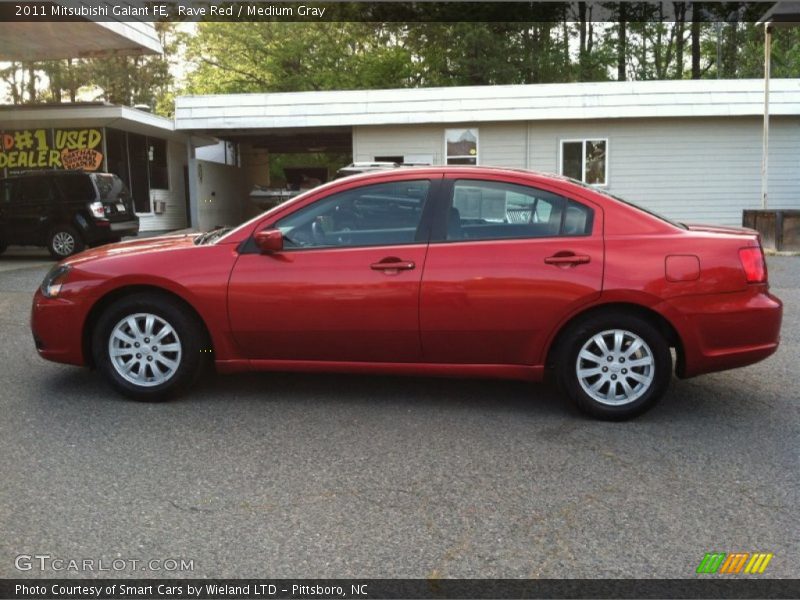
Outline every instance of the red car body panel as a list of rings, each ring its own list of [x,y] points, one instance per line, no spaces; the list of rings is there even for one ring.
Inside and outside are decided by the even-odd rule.
[[[443,167],[399,170],[352,177],[321,186],[242,225],[215,243],[195,246],[195,236],[167,236],[101,247],[64,260],[72,269],[57,298],[47,298],[38,290],[32,307],[32,328],[41,357],[75,365],[91,364],[85,345],[95,316],[113,295],[144,287],[164,290],[184,300],[208,328],[218,371],[289,370],[495,377],[541,380],[551,347],[561,329],[582,312],[613,304],[640,308],[657,314],[676,332],[681,377],[755,363],[777,350],[783,306],[764,283],[748,283],[738,250],[759,245],[756,232],[737,228],[693,226],[685,230],[596,191],[560,178],[513,170]],[[474,241],[437,241],[391,246],[291,250],[267,255],[242,250],[251,237],[283,217],[334,192],[377,182],[442,178],[491,180],[534,186],[572,199],[595,210],[591,234],[585,236]],[[415,263],[414,268],[395,272],[372,270],[371,265],[389,258]],[[588,258],[583,264],[546,264],[544,258],[571,252]]]

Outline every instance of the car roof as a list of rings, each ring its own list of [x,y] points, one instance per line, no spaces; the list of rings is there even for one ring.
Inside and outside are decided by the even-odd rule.
[[[572,183],[576,183],[569,178],[561,175],[517,168],[489,166],[457,165],[440,165],[436,166],[426,165],[399,165],[395,167],[387,167],[366,171],[338,179],[335,181],[366,179],[375,179],[390,178],[394,174],[405,171],[411,171],[421,174],[467,175],[496,174],[521,175]]]
[[[46,176],[66,176],[83,175],[90,176],[96,174],[96,173],[84,171],[79,169],[66,170],[52,169],[43,169],[39,170],[29,170],[16,172],[0,179],[13,179],[25,177]]]

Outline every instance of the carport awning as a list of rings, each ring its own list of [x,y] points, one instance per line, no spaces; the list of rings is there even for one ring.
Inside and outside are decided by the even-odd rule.
[[[277,129],[230,130],[219,129],[203,130],[203,134],[208,135],[236,143],[246,143],[255,148],[264,149],[272,153],[306,153],[323,152],[348,154],[352,152],[352,127],[315,127],[313,128]]]
[[[118,54],[155,54],[162,53],[163,49],[152,24],[139,22],[111,22],[70,21],[66,22],[8,22],[0,23],[0,60],[11,61],[25,61],[104,56]]]

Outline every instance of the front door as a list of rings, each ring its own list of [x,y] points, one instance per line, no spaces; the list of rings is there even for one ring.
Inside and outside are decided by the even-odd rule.
[[[603,263],[602,214],[600,209],[564,198],[553,192],[500,180],[461,179],[447,182],[449,198],[441,232],[435,232],[429,248],[420,301],[421,335],[425,360],[434,363],[537,365],[543,360],[543,348],[554,327],[573,310],[599,296],[602,284]]]
[[[426,203],[433,186],[429,179],[407,179],[353,188],[324,197],[266,226],[279,228],[284,236],[284,251],[272,254],[244,251],[237,261],[229,282],[229,318],[235,340],[246,356],[251,359],[374,362],[417,362],[421,360],[418,305],[421,279],[427,251]]]

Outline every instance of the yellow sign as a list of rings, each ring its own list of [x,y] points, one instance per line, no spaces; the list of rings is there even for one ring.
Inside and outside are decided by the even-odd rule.
[[[102,134],[99,129],[45,129],[5,131],[0,139],[0,169],[22,170],[27,169],[78,169],[95,172],[101,165],[104,157],[101,151]]]

